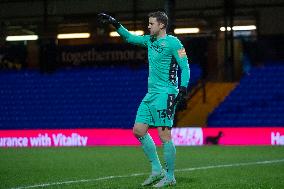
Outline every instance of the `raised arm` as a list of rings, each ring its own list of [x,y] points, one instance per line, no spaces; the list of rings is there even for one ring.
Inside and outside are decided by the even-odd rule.
[[[150,37],[147,35],[140,36],[132,34],[124,27],[121,24],[121,28],[120,26],[117,31],[120,36],[127,42],[132,44],[141,46],[146,47],[147,47],[147,41],[148,41]]]
[[[140,36],[132,34],[124,27],[114,18],[106,14],[102,13],[101,12],[98,16],[98,18],[99,22],[105,24],[109,24],[113,25],[116,29],[119,35],[127,42],[132,44],[141,46],[146,47],[147,45],[147,41],[148,41],[150,37],[146,35],[144,36]]]

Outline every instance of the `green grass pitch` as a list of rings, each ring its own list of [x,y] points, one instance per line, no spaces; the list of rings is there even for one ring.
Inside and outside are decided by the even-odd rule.
[[[88,188],[111,189],[120,188],[124,189],[145,188],[152,188],[139,186],[148,175],[150,170],[150,166],[140,147],[66,147],[64,148],[4,148],[0,149],[0,189],[19,189],[34,188],[61,189],[70,188],[83,189]],[[176,170],[175,176],[178,184],[173,188],[216,189],[227,188],[254,189],[284,189],[284,147],[276,146],[252,146],[248,147],[234,146],[204,146],[202,147],[177,147]],[[158,148],[158,152],[161,160],[163,163],[162,148]]]

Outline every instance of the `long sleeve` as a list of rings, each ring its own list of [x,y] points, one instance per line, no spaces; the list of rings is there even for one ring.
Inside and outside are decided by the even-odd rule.
[[[186,52],[183,46],[180,41],[176,38],[175,37],[175,41],[174,39],[172,45],[173,50],[173,54],[181,70],[181,86],[187,88],[189,83],[190,75],[190,70],[188,60],[188,56],[187,58]]]
[[[121,25],[118,29],[117,32],[125,41],[132,44],[137,45],[144,47],[147,47],[147,43],[150,38],[150,36],[149,35],[145,35],[141,36],[131,34],[126,28]]]

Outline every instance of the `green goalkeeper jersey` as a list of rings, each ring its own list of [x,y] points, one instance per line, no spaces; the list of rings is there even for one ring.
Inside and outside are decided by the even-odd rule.
[[[127,29],[122,26],[120,26],[117,32],[123,39],[129,43],[137,45],[144,47],[147,47],[148,51],[149,70],[148,83],[148,93],[167,93],[172,94],[178,92],[178,83],[177,70],[179,65],[181,71],[181,86],[187,87],[189,82],[190,74],[188,59],[184,48],[180,41],[175,37],[171,35],[167,35],[163,37],[156,39],[149,35],[139,36],[131,34]]]

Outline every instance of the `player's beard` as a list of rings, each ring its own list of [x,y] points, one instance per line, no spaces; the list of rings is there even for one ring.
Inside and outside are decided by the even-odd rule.
[[[162,36],[160,35],[164,32],[161,32],[164,30],[159,30],[155,32],[151,32],[150,30],[151,41],[153,41],[159,37],[157,36]]]
[[[153,36],[158,36],[160,31],[158,30],[150,30],[150,35]]]
[[[150,33],[151,37],[156,36],[156,33],[150,31]]]

